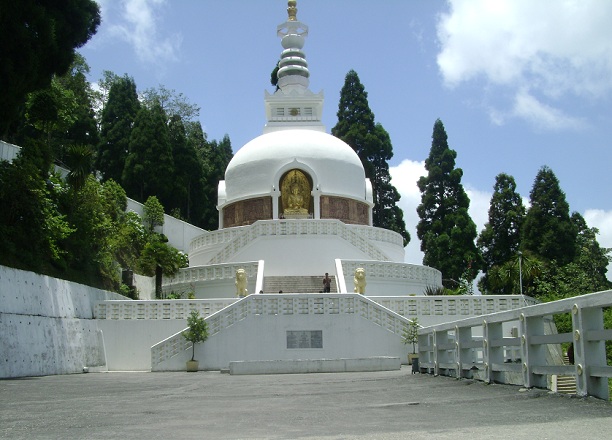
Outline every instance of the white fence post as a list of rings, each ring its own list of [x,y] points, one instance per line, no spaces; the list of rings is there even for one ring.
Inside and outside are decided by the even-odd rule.
[[[609,397],[609,390],[607,377],[594,376],[593,374],[597,368],[606,366],[606,352],[604,340],[591,340],[590,334],[604,330],[603,317],[603,311],[601,307],[586,308],[582,308],[575,304],[572,308],[572,315],[576,377],[577,394],[581,396],[592,395],[607,400]]]

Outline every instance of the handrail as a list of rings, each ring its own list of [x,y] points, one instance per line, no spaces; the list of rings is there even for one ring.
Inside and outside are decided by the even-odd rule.
[[[519,376],[524,386],[546,388],[548,375],[556,374],[573,375],[576,379],[577,394],[581,396],[593,396],[608,400],[609,394],[607,378],[612,377],[612,367],[607,365],[605,343],[612,339],[612,330],[604,327],[604,308],[612,307],[612,290],[608,290],[542,304],[528,306],[517,309],[430,326],[419,330],[419,341],[420,367],[424,372],[458,377],[472,377],[474,368],[482,373],[485,382],[505,382],[505,373],[512,372]],[[547,346],[573,342],[575,363],[569,367],[551,363],[546,357]],[[572,333],[547,334],[546,328],[552,314],[570,314],[572,318]],[[520,351],[520,363],[505,363],[505,353],[510,350]],[[514,334],[504,336],[502,324],[518,323]],[[482,337],[475,335],[473,329],[482,330]]]
[[[252,294],[235,302],[231,305],[207,317],[209,337],[213,337],[218,333],[249,316],[262,315],[287,315],[356,314],[401,337],[408,329],[411,321],[359,294]],[[151,347],[151,367],[153,372],[161,362],[179,354],[191,346],[184,347],[178,339],[183,339],[180,334],[185,330],[182,330]]]

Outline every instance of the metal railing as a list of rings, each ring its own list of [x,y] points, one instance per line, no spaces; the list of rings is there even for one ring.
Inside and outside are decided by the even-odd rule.
[[[507,373],[514,373],[525,387],[547,388],[549,375],[571,375],[576,378],[577,394],[581,396],[589,395],[604,399],[609,399],[608,378],[612,377],[612,368],[606,364],[606,341],[612,340],[612,330],[604,327],[604,309],[612,306],[612,290],[609,290],[547,303],[426,327],[419,330],[419,350],[421,371],[436,375],[454,376],[458,378],[474,377],[474,370],[478,370],[478,374],[486,382],[506,382]],[[575,360],[573,365],[551,364],[547,346],[573,342]],[[559,333],[546,331],[552,315],[570,314],[572,323],[572,333]],[[516,321],[519,326],[508,335],[504,335],[503,326]],[[507,351],[519,352],[518,362],[506,362]]]

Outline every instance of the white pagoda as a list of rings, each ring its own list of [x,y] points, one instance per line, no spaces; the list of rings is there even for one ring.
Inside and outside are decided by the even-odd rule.
[[[372,186],[355,151],[343,141],[327,133],[321,120],[324,99],[322,91],[316,94],[309,90],[309,70],[303,49],[308,27],[297,19],[296,1],[289,1],[287,21],[278,26],[277,32],[282,44],[278,73],[278,88],[273,94],[265,93],[265,109],[267,121],[262,135],[250,141],[239,150],[227,167],[224,180],[219,183],[218,192],[219,230],[206,232],[192,240],[188,251],[190,267],[181,271],[174,279],[164,281],[165,292],[193,292],[196,298],[222,298],[245,294],[236,288],[235,279],[238,269],[246,276],[246,293],[315,293],[322,290],[322,277],[328,272],[332,278],[332,292],[355,292],[354,278],[357,269],[366,276],[365,295],[373,296],[422,295],[427,286],[438,287],[442,285],[440,272],[432,268],[404,263],[404,249],[402,236],[396,232],[372,226]]]

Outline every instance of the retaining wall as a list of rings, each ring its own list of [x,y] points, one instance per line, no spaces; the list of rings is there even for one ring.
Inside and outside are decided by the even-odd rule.
[[[85,366],[92,367],[105,365],[105,354],[102,336],[94,319],[94,302],[111,299],[127,299],[120,295],[83,285],[25,271],[0,266],[0,378],[65,374],[81,372]]]

